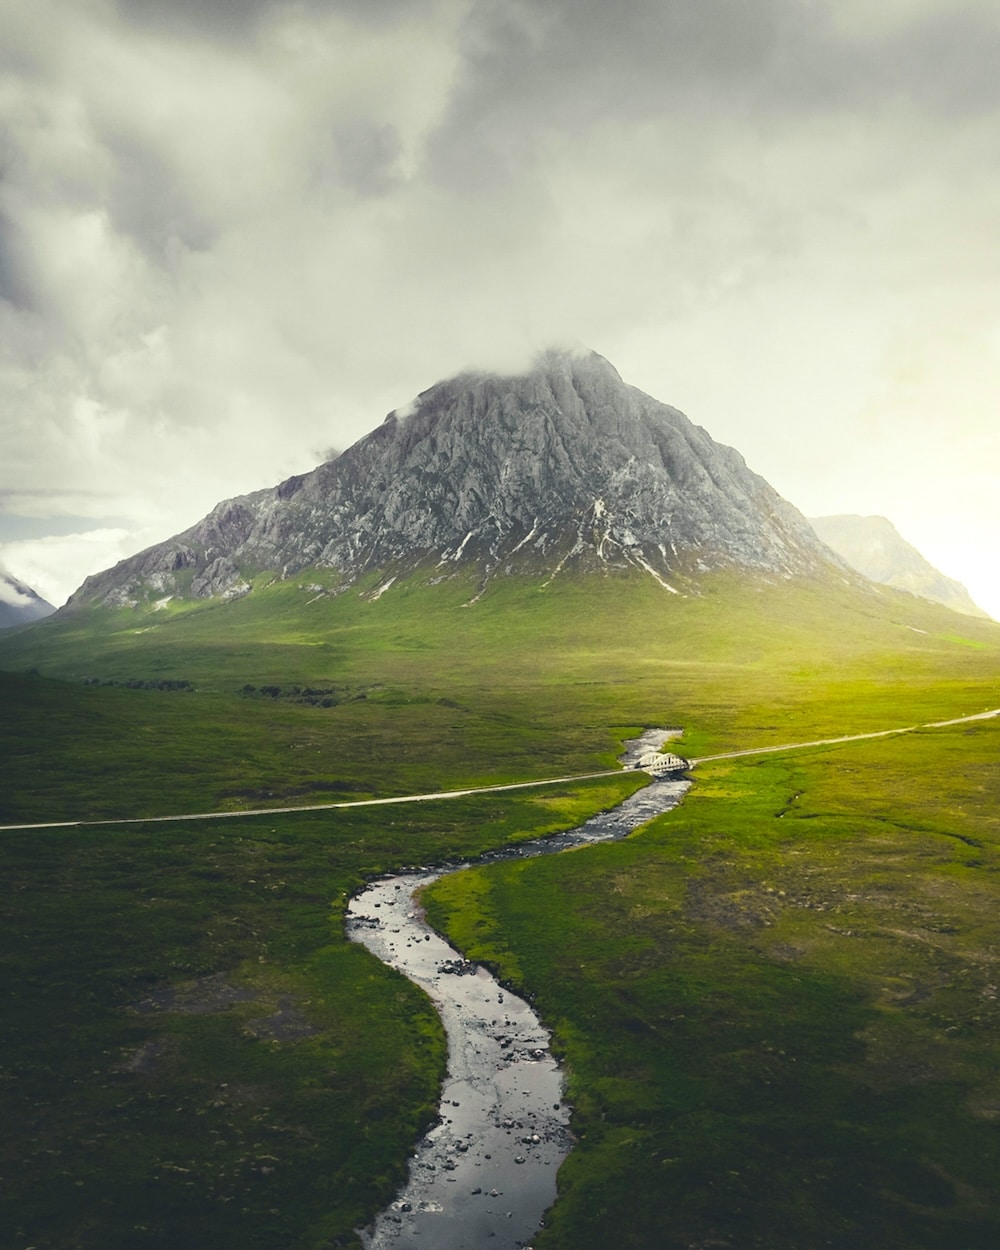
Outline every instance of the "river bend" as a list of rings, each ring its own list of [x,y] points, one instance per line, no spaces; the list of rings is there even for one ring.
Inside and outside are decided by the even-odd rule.
[[[502,987],[485,969],[468,962],[427,925],[415,897],[420,890],[447,873],[490,862],[555,853],[593,843],[618,840],[679,803],[690,783],[679,778],[658,778],[614,808],[593,817],[575,829],[439,868],[409,871],[375,881],[349,902],[346,933],[427,992],[443,1020],[448,1040],[448,1064],[437,1123],[416,1146],[405,1187],[362,1238],[368,1250],[517,1250],[528,1245],[556,1196],[556,1171],[570,1150],[569,1107],[562,1101],[563,1077],[550,1052],[548,1032],[528,1004]],[[627,741],[620,762],[627,768],[675,735],[669,730],[647,730],[640,738]]]

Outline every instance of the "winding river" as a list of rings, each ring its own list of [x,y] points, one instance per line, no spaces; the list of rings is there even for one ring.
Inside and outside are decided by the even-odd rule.
[[[659,814],[678,805],[690,782],[661,776],[609,811],[596,815],[577,828],[460,863],[402,873],[376,881],[352,899],[347,912],[347,934],[426,991],[441,1016],[448,1037],[448,1065],[437,1122],[417,1145],[404,1189],[362,1237],[368,1250],[482,1250],[514,1250],[528,1245],[556,1196],[556,1171],[571,1147],[570,1108],[562,1101],[563,1077],[550,1052],[548,1033],[527,1003],[507,991],[483,968],[469,963],[426,924],[415,897],[420,890],[447,873],[483,863],[555,853],[593,843],[621,839]],[[621,765],[632,768],[642,755],[659,748],[678,731],[651,730],[626,743]]]

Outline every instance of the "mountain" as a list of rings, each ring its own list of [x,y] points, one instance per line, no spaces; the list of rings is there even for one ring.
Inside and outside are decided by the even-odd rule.
[[[0,570],[0,629],[29,623],[43,618],[52,614],[56,611],[55,607],[40,596],[30,587],[8,572]]]
[[[747,466],[738,452],[715,442],[677,410],[624,383],[612,365],[594,352],[547,351],[521,376],[467,373],[433,386],[335,459],[271,488],[226,501],[183,533],[88,579],[70,601],[71,610],[90,603],[124,606],[170,598],[240,597],[264,573],[285,577],[311,566],[334,569],[347,584],[374,569],[396,578],[424,565],[441,577],[474,562],[484,586],[501,571],[552,577],[568,566],[595,569],[639,567],[671,591],[708,570],[734,566],[782,576],[819,574],[835,562],[803,517]]]
[[[872,581],[909,592],[967,615],[988,619],[988,614],[975,604],[966,588],[959,582],[947,577],[933,566],[901,536],[889,520],[880,516],[839,515],[809,519],[818,536],[848,564]]]

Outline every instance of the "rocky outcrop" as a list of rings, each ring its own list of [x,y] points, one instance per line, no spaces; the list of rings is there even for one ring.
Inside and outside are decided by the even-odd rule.
[[[224,556],[218,556],[191,580],[191,594],[195,597],[213,597],[234,598],[249,592],[251,584],[242,578],[239,568],[232,560]]]
[[[783,576],[814,574],[829,568],[832,557],[800,514],[749,468],[735,450],[719,445],[680,412],[625,384],[612,366],[597,354],[549,351],[526,374],[513,377],[471,372],[433,386],[334,460],[264,491],[220,504],[208,517],[178,537],[89,579],[70,602],[115,602],[167,591],[194,597],[235,593],[264,570],[287,576],[312,565],[336,569],[349,581],[368,571],[391,568],[396,574],[428,563],[446,568],[473,561],[485,581],[501,573],[554,575],[569,567],[638,567],[667,587],[705,571],[731,565]]]
[[[989,615],[975,604],[965,586],[941,573],[901,536],[889,520],[880,516],[837,515],[810,519],[811,523],[820,538],[848,564],[869,579],[941,604],[963,614],[988,619]]]

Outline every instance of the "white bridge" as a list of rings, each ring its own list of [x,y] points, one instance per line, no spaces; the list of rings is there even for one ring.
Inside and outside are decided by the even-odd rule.
[[[639,758],[634,768],[643,770],[654,776],[659,776],[684,772],[690,767],[689,761],[673,753],[648,752]]]

